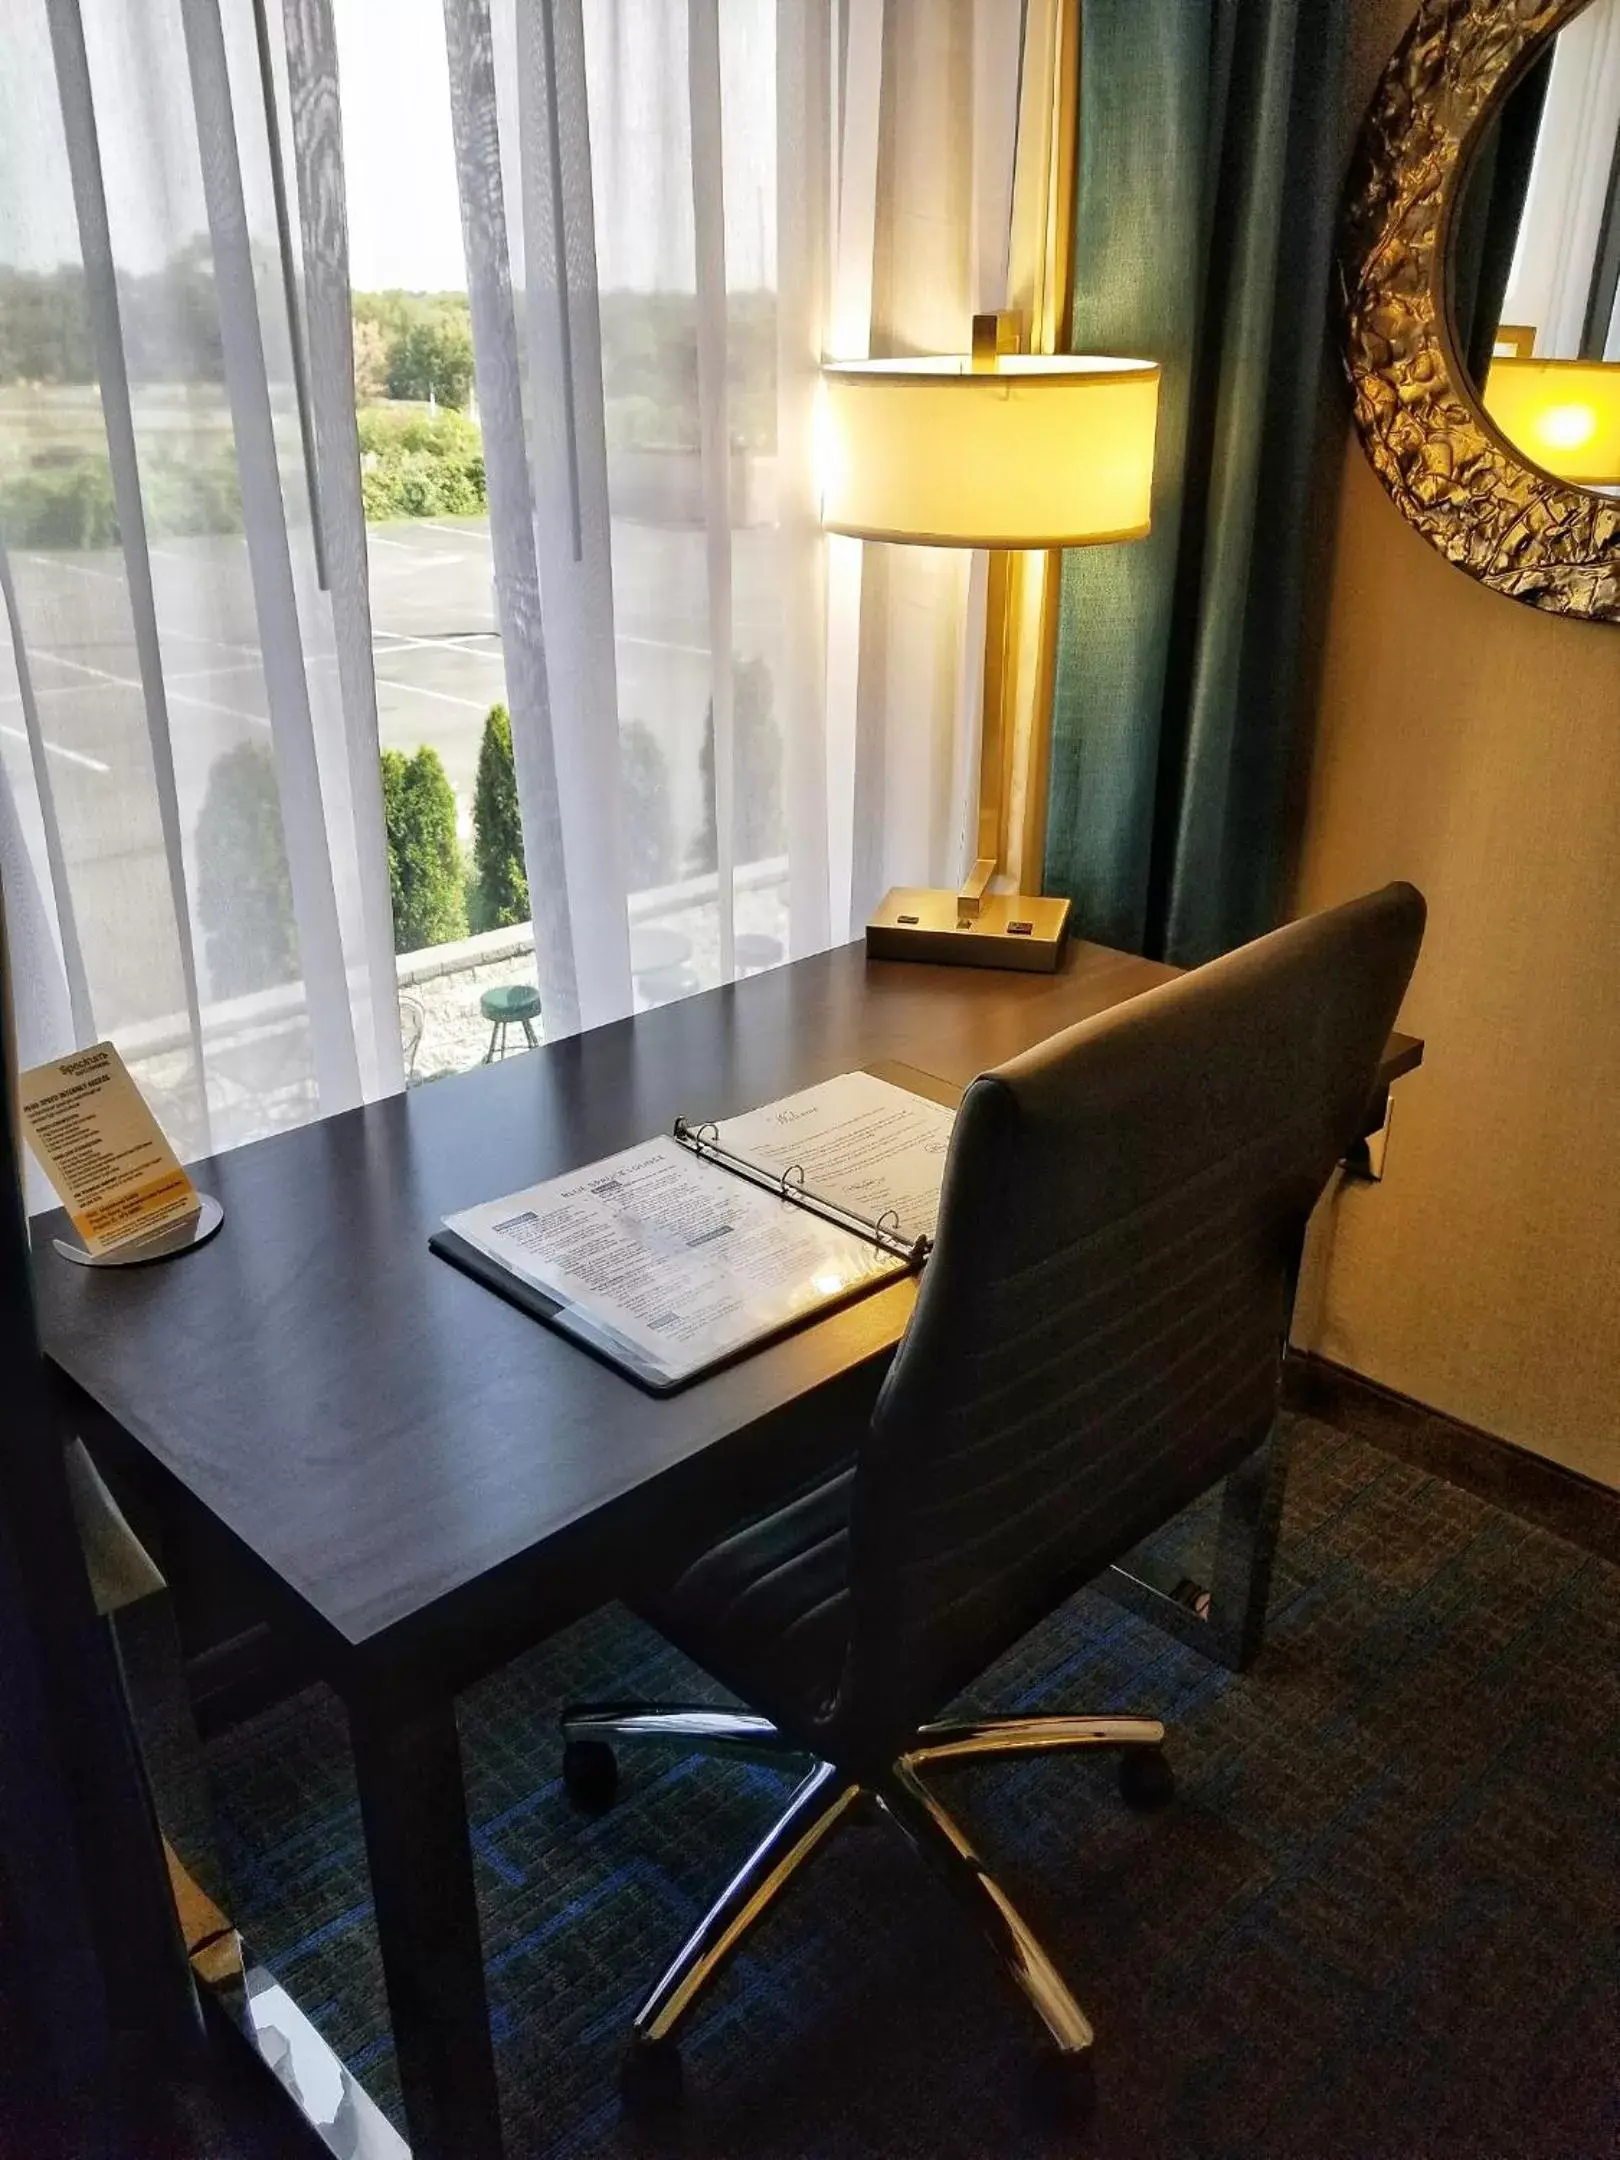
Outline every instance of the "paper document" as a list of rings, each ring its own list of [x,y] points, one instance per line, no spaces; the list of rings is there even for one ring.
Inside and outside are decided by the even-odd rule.
[[[657,1384],[678,1383],[821,1309],[905,1272],[905,1263],[862,1237],[714,1166],[666,1134],[530,1189],[446,1217],[446,1228],[556,1303],[555,1322]]]
[[[945,1162],[956,1111],[863,1071],[848,1073],[720,1124],[716,1129],[722,1146],[775,1178],[792,1169],[809,1193],[873,1224],[892,1216],[904,1241],[934,1236]]]
[[[21,1109],[26,1135],[87,1248],[93,1255],[144,1238],[198,1210],[198,1196],[112,1043],[104,1042],[58,1061],[31,1069],[20,1076]]]

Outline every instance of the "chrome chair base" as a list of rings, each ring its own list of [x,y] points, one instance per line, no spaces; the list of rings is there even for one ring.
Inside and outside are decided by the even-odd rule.
[[[1173,1779],[1162,1755],[1165,1726],[1151,1718],[1046,1716],[939,1722],[920,1728],[915,1744],[874,1780],[864,1783],[827,1760],[814,1759],[782,1813],[720,1894],[636,2012],[622,2086],[627,2105],[651,2108],[672,2104],[680,2091],[676,2034],[707,1986],[856,1804],[868,1800],[923,1861],[935,1870],[984,1934],[999,1965],[1036,2012],[1061,2058],[1078,2058],[1090,2051],[1094,2030],[1046,1952],[960,1827],[931,1790],[922,1773],[969,1760],[1103,1748],[1121,1751],[1121,1791],[1138,1807],[1160,1806],[1173,1795]],[[610,1705],[570,1709],[562,1718],[565,1783],[578,1804],[598,1813],[612,1797],[614,1746],[648,1741],[757,1761],[804,1758],[806,1751],[758,1714],[705,1707],[662,1709]]]

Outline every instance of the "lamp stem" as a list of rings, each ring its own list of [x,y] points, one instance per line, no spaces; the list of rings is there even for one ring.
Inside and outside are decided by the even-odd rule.
[[[957,892],[961,914],[975,917],[999,865],[1002,847],[1008,717],[1006,707],[1012,672],[1007,646],[1011,628],[1011,596],[1014,568],[1012,550],[988,550],[976,860]]]
[[[983,683],[976,860],[957,892],[960,915],[975,918],[997,869],[1001,853],[1007,725],[1005,707],[1010,671],[1007,652],[1012,564],[1009,550],[988,551],[985,661]],[[1022,344],[1022,324],[1016,311],[975,314],[972,325],[972,364],[975,372],[994,372],[1000,355],[1018,353]]]

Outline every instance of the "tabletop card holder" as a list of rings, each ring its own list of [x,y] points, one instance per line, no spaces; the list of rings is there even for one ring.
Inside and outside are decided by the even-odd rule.
[[[166,1225],[146,1237],[138,1237],[96,1254],[60,1235],[53,1239],[54,1250],[65,1259],[85,1268],[127,1268],[147,1265],[200,1248],[216,1234],[225,1219],[222,1205],[213,1195],[198,1191],[198,1206],[194,1214]]]

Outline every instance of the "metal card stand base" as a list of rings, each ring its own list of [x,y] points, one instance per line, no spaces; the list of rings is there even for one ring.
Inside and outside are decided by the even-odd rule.
[[[52,1240],[56,1251],[65,1259],[87,1268],[110,1268],[142,1266],[194,1250],[209,1241],[222,1225],[224,1212],[220,1203],[210,1195],[200,1193],[198,1211],[144,1238],[133,1239],[124,1244],[98,1254],[60,1237]]]
[[[1116,1601],[1231,1670],[1245,1670],[1262,1642],[1281,1515],[1288,1443],[1279,1423],[1274,1424],[1266,1440],[1222,1484],[1211,1583],[1201,1586],[1134,1555],[1129,1566],[1114,1565],[1094,1585]]]

